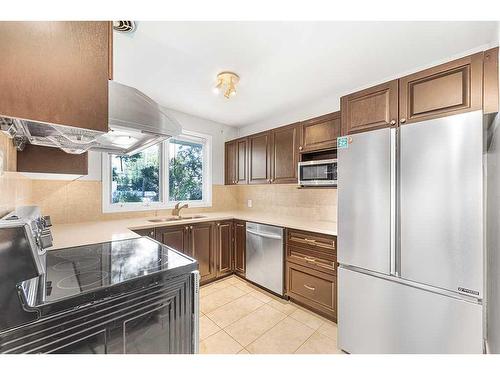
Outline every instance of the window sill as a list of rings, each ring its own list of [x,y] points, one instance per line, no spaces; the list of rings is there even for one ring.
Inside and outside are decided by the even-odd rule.
[[[105,213],[128,212],[153,211],[174,209],[176,203],[160,204],[152,204],[148,205],[136,204],[131,203],[122,205],[116,204],[112,204],[102,207],[102,212]],[[212,202],[200,202],[180,201],[181,205],[186,203],[190,206],[187,208],[207,208],[212,207]]]

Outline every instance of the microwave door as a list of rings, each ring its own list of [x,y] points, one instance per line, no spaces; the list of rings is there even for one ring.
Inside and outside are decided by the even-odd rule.
[[[327,160],[320,162],[317,161],[301,163],[299,167],[299,179],[301,185],[334,185],[337,179],[336,162],[331,160]]]

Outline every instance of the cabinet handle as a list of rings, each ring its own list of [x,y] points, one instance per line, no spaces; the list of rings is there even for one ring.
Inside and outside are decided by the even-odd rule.
[[[303,146],[299,146],[299,150],[302,151],[303,150]]]
[[[189,226],[190,229],[193,229],[193,226]]]
[[[220,223],[217,223],[218,228],[220,225]]]
[[[390,125],[395,125],[396,123],[396,121],[395,120],[391,120],[390,123]]]
[[[400,119],[401,124],[402,123],[405,123],[407,121],[405,120],[407,119],[404,118]]]
[[[306,262],[312,263],[316,263],[315,260],[316,259],[311,257],[305,256],[304,258]]]
[[[303,285],[303,286],[308,289],[312,291],[315,291],[315,287],[310,286],[306,284]]]
[[[185,230],[189,230],[189,227],[187,226],[185,226]]]
[[[312,239],[304,238],[304,241],[311,243],[316,243],[316,240]]]

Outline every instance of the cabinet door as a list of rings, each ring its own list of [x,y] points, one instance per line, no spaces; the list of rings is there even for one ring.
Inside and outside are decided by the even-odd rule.
[[[394,80],[389,82],[348,95],[341,98],[341,125],[342,135],[357,133],[396,125],[398,117],[398,80]]]
[[[499,110],[499,46],[494,48],[484,52],[483,76],[484,74],[483,83],[483,111],[485,114],[498,112]]]
[[[108,130],[108,81],[111,51],[109,49],[111,36],[108,22],[44,22],[0,22],[0,44],[2,48],[2,74],[0,74],[0,115],[14,117],[95,130],[104,132]]]
[[[239,221],[235,220],[234,223],[234,266],[235,272],[241,275],[241,276],[245,276],[246,265],[246,223],[243,221]]]
[[[483,52],[447,63],[404,77],[399,80],[399,101],[400,123],[410,123],[481,109],[482,105]]]
[[[253,135],[248,137],[249,157],[249,183],[254,184],[271,183],[270,178],[271,170],[270,166],[271,132],[266,132]]]
[[[238,184],[246,184],[248,179],[248,172],[247,174],[248,169],[247,154],[248,154],[247,149],[247,139],[245,138],[236,141],[236,182]]]
[[[141,229],[133,230],[133,232],[138,234],[141,236],[146,236],[151,238],[156,239],[155,234],[155,228],[144,228],[146,229]]]
[[[23,151],[17,151],[17,162],[16,171],[21,172],[46,173],[88,175],[88,153],[78,154],[69,154],[57,148],[27,144]]]
[[[171,227],[159,227],[155,229],[156,236],[156,240],[180,252],[185,253],[191,256],[188,245],[188,235],[187,237],[189,227],[185,226],[173,226]]]
[[[217,244],[216,243],[217,263],[217,277],[223,276],[232,272],[233,266],[233,226],[232,221],[224,221],[216,223],[216,228],[217,234],[216,238]]]
[[[236,144],[235,140],[230,142],[226,142],[225,147],[225,184],[228,185],[236,184]]]
[[[214,233],[212,221],[207,223],[201,223],[190,225],[190,235],[189,244],[191,256],[199,262],[200,282],[204,282],[216,277],[216,267],[214,245]]]
[[[299,148],[301,152],[305,152],[316,151],[326,149],[336,148],[336,140],[340,135],[341,122],[340,115],[340,111],[338,111],[333,113],[315,118],[301,123],[301,144]]]
[[[276,129],[271,132],[272,147],[271,148],[272,152],[271,169],[272,167],[271,183],[297,183],[297,170],[299,158],[299,124],[294,124],[289,126]]]
[[[287,295],[293,299],[296,300],[336,321],[337,315],[337,283],[336,276],[329,274],[317,271],[308,267],[304,267],[294,263],[287,262]]]

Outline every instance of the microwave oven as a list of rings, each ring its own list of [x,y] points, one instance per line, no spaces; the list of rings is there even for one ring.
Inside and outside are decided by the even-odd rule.
[[[323,160],[316,160],[301,162],[298,165],[298,182],[300,186],[337,186],[337,159],[327,159]]]

